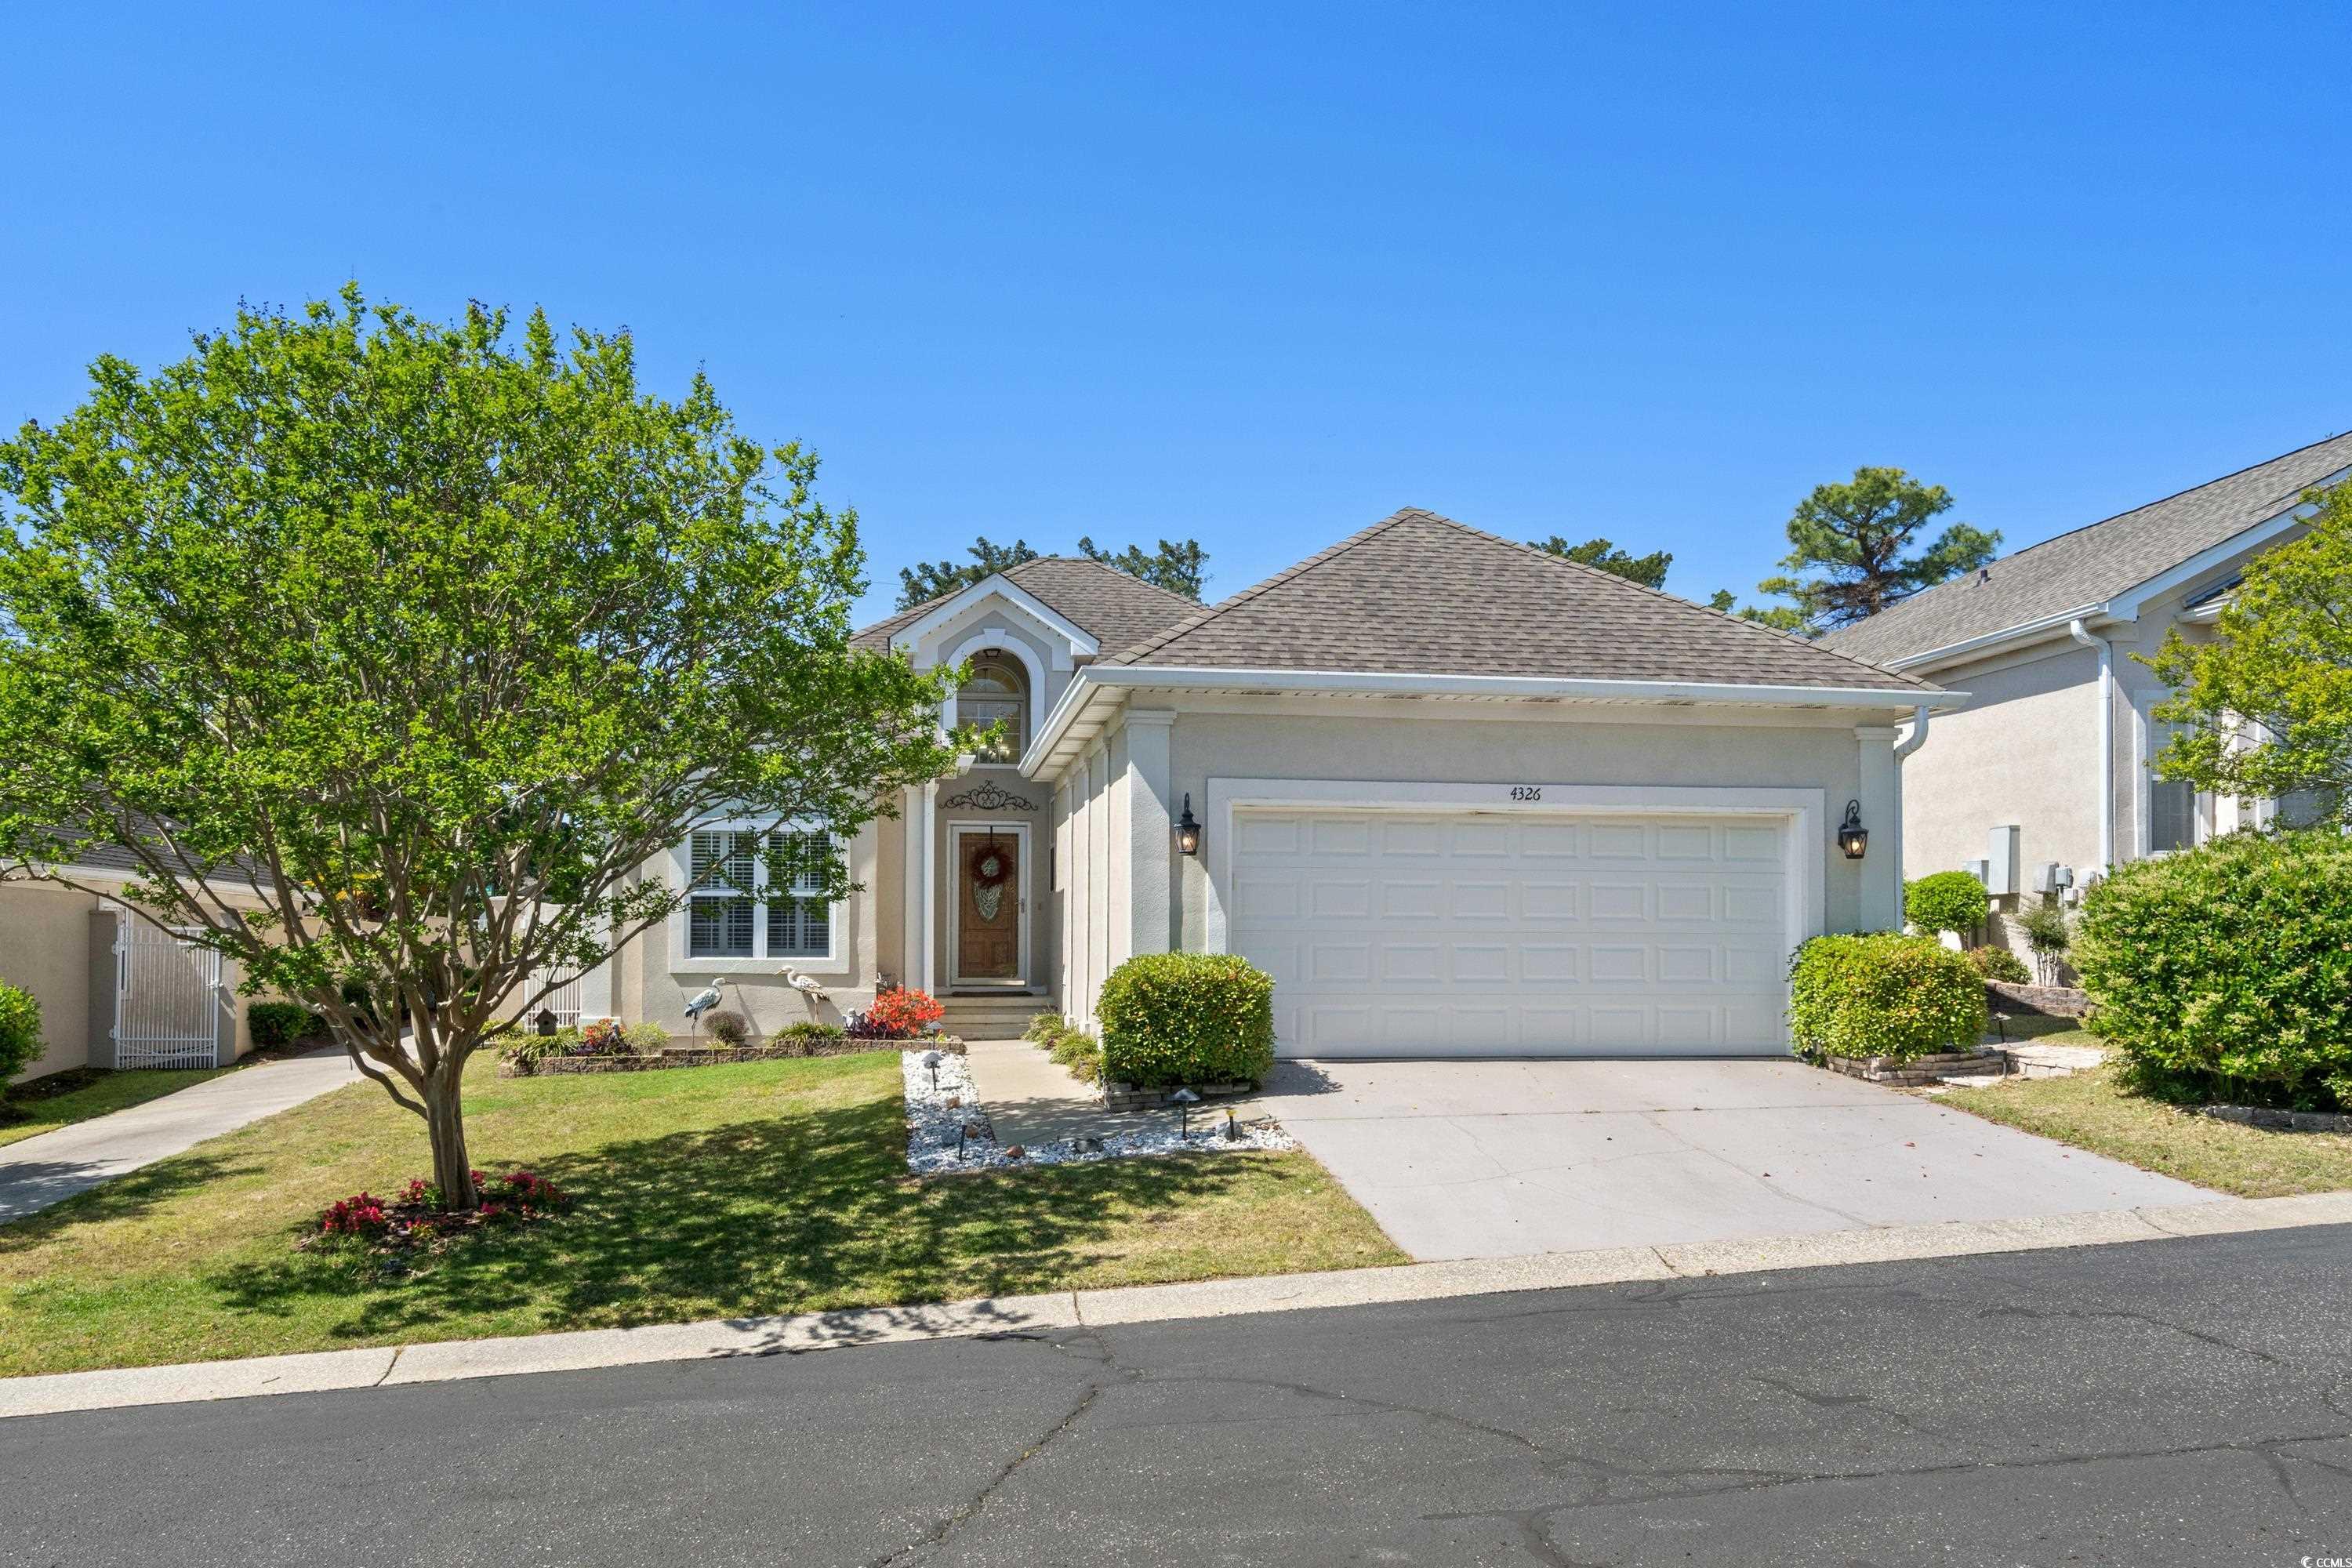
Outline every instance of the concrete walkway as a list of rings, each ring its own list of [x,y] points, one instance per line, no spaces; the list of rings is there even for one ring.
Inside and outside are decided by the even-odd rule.
[[[331,1047],[292,1058],[249,1067],[131,1108],[0,1147],[0,1225],[21,1218],[108,1181],[182,1152],[201,1142],[362,1079],[344,1051]]]
[[[1419,1260],[1485,1258],[1966,1221],[2001,1221],[2213,1201],[2217,1194],[1904,1094],[1788,1060],[1583,1060],[1282,1062],[1260,1103],[1337,1177],[1400,1246]]]
[[[1037,1148],[1087,1135],[1098,1136],[1155,1125],[1175,1126],[1178,1113],[1171,1111],[1115,1113],[1106,1110],[1092,1087],[1079,1082],[1034,1043],[1017,1039],[1006,1041],[971,1041],[967,1046],[967,1066],[982,1103],[987,1108],[999,1144]]]

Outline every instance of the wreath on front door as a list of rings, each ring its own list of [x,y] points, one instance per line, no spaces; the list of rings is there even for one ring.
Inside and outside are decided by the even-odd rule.
[[[1013,871],[1011,858],[991,843],[982,848],[971,863],[975,909],[983,920],[993,921],[1001,905],[1003,889]]]

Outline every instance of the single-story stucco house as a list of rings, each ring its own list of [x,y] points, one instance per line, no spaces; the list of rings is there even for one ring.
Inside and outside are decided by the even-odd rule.
[[[1897,749],[1902,725],[1961,698],[1922,678],[1760,627],[1417,509],[1404,510],[1208,609],[1087,560],[1034,560],[866,629],[861,644],[901,651],[919,668],[969,660],[972,677],[948,703],[942,722],[1004,719],[1011,738],[954,775],[915,789],[840,849],[862,890],[829,905],[788,887],[710,887],[583,982],[566,1010],[686,1026],[684,1001],[715,983],[759,1028],[861,1008],[890,983],[940,995],[959,1033],[997,1032],[1045,1008],[1091,1025],[1104,975],[1130,954],[1180,949],[1241,952],[1275,976],[1280,1051],[1330,1056],[1776,1054],[1786,1050],[1786,961],[1810,935],[1897,924],[1902,858]],[[739,824],[717,821],[646,872],[688,889],[730,855],[769,874]],[[1843,825],[1865,831],[1857,858],[1840,843]],[[787,984],[786,971],[824,988],[821,1003]]]
[[[2342,483],[2352,471],[2352,433],[2335,437],[2012,553],[1975,574],[1933,587],[1823,639],[1823,647],[1969,693],[1958,710],[1932,720],[1933,741],[1903,766],[1903,835],[1911,874],[1963,868],[1980,871],[2004,915],[2045,889],[2053,867],[2070,900],[2105,868],[2190,847],[2220,833],[2294,816],[2303,803],[2222,799],[2153,777],[2149,763],[2169,737],[2152,711],[2169,689],[2144,662],[2175,629],[2189,642],[2207,641],[2249,558],[2305,532],[2305,493]],[[1995,919],[1996,936],[2018,947],[2009,921]]]

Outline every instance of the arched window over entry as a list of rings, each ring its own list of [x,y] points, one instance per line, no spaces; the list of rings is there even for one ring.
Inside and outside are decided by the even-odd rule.
[[[1025,670],[1018,660],[1001,648],[985,648],[970,660],[971,677],[956,689],[957,725],[982,728],[1002,722],[1004,728],[998,737],[979,746],[975,754],[981,762],[1009,763],[1017,761],[1028,742],[1029,682]]]

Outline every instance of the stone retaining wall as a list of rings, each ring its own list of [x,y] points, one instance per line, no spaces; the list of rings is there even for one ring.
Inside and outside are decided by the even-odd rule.
[[[2247,1126],[2273,1130],[2344,1133],[2352,1133],[2352,1115],[2334,1112],[2317,1112],[2224,1105],[2210,1105],[2193,1108],[2199,1114]]]
[[[1116,1112],[1122,1112],[1170,1108],[1172,1103],[1169,1097],[1180,1087],[1189,1087],[1204,1100],[1250,1094],[1257,1086],[1245,1082],[1150,1088],[1120,1082],[1108,1082],[1103,1085],[1102,1097],[1106,1110]]]
[[[1989,1006],[2013,1016],[2023,1013],[2053,1017],[2079,1018],[2085,1016],[2091,1005],[2085,992],[2074,988],[2021,984],[1995,981],[1986,981]]]
[[[852,1038],[796,1041],[788,1046],[764,1046],[732,1048],[716,1047],[667,1048],[655,1055],[568,1056],[545,1058],[532,1063],[501,1059],[497,1071],[499,1077],[552,1076],[635,1072],[740,1062],[828,1057],[889,1049],[935,1049],[961,1056],[966,1050],[964,1041],[952,1036],[918,1041]]]
[[[1894,1087],[1922,1087],[1950,1076],[2006,1073],[2008,1063],[2000,1054],[1969,1051],[1934,1054],[1901,1061],[1882,1057],[1862,1058],[1828,1057],[1823,1065],[1841,1074]]]

